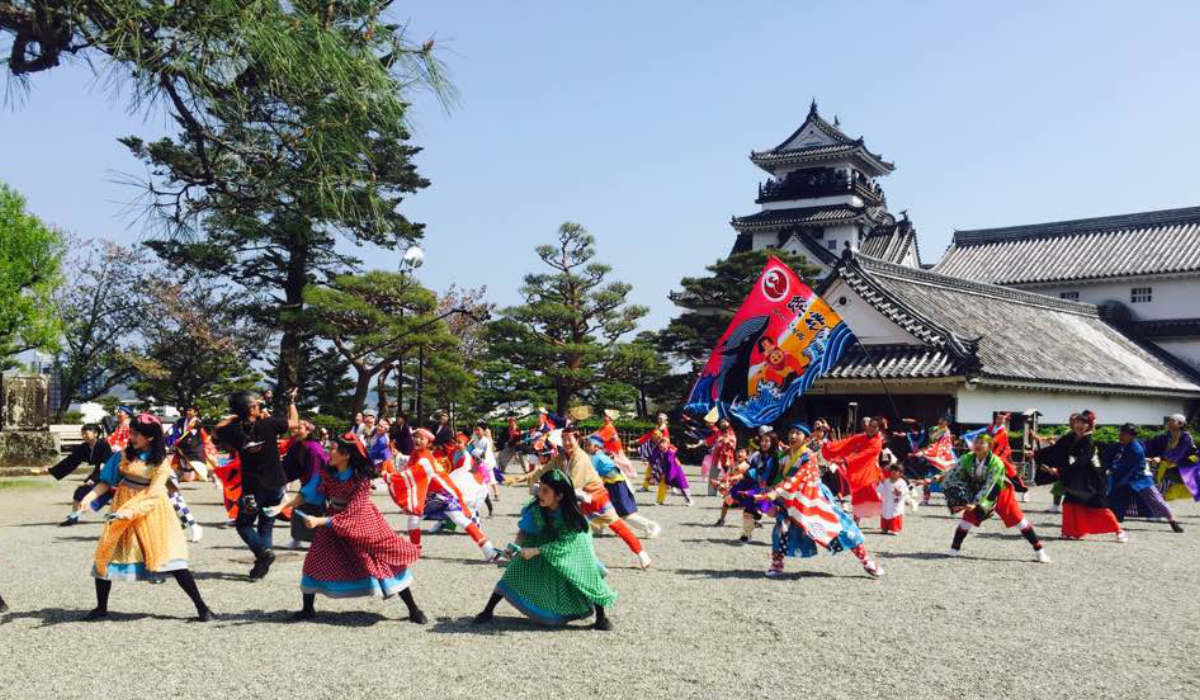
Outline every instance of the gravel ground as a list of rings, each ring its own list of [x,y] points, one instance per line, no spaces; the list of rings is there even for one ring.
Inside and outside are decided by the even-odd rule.
[[[161,692],[169,696],[312,697],[544,697],[554,694],[619,697],[785,696],[846,697],[1200,697],[1200,574],[1200,507],[1176,505],[1187,533],[1176,536],[1164,524],[1130,521],[1131,542],[1058,540],[1058,516],[1045,513],[1049,493],[1040,488],[1025,509],[1047,542],[1054,564],[1034,564],[1026,541],[994,519],[972,533],[959,560],[944,558],[954,521],[940,505],[908,515],[904,534],[888,538],[868,530],[868,544],[888,568],[883,580],[868,579],[850,553],[789,561],[786,577],[766,580],[768,531],[759,528],[752,544],[738,545],[735,512],[726,528],[714,528],[718,499],[701,497],[692,509],[673,496],[664,507],[647,506],[649,494],[638,494],[644,513],[664,526],[662,538],[649,542],[655,568],[643,573],[621,541],[609,535],[596,541],[620,598],[612,616],[616,631],[595,633],[580,623],[563,630],[541,630],[502,603],[495,626],[480,629],[470,625],[499,576],[464,534],[425,537],[426,556],[415,566],[414,593],[431,620],[424,628],[408,623],[399,600],[317,601],[322,615],[313,623],[284,622],[298,604],[302,553],[283,551],[267,580],[251,583],[245,576],[252,562],[233,530],[223,527],[218,492],[205,485],[186,485],[188,501],[207,530],[203,543],[191,547],[192,566],[207,601],[224,619],[209,625],[188,622],[192,606],[175,584],[115,584],[109,621],[77,622],[95,603],[88,569],[100,526],[96,518],[70,529],[56,529],[76,480],[46,480],[0,489],[0,590],[13,609],[0,617],[0,698],[126,697]],[[511,540],[524,493],[506,488],[497,513],[483,527],[498,545]],[[389,500],[376,500],[394,526],[402,522]],[[275,541],[290,539],[282,524]]]

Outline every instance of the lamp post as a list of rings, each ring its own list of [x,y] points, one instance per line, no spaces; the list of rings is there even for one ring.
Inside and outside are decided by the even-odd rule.
[[[422,265],[424,261],[424,251],[419,245],[413,244],[407,248],[402,256],[400,264],[400,271],[407,282],[414,270]],[[403,365],[404,357],[402,352],[397,365],[397,413],[403,411],[403,400],[404,370]],[[420,387],[418,383],[418,404]],[[401,316],[403,315],[403,309],[400,310]]]

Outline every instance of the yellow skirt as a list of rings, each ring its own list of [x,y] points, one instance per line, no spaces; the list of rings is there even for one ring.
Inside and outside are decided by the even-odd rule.
[[[1174,463],[1164,460],[1159,463],[1155,479],[1156,484],[1162,484],[1166,481],[1170,482],[1163,494],[1165,500],[1178,500],[1183,499],[1192,500],[1193,496],[1188,487],[1184,484]]]
[[[132,581],[142,580],[160,581],[165,573],[188,568],[188,553],[186,540],[178,518],[165,494],[149,495],[145,489],[134,489],[124,483],[118,486],[111,507],[114,513],[128,505],[133,505],[138,513],[128,520],[114,520],[106,524],[99,541],[94,559],[93,577],[109,580]]]

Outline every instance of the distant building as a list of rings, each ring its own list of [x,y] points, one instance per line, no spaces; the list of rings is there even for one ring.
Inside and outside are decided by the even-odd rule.
[[[804,399],[805,410],[812,415],[841,416],[847,402],[856,401],[865,413],[891,414],[888,392],[900,414],[931,422],[946,411],[965,423],[987,423],[993,410],[1016,412],[1038,408],[1049,423],[1064,423],[1070,413],[1090,407],[1103,423],[1155,424],[1171,413],[1184,412],[1200,398],[1200,387],[1188,373],[1146,349],[1103,320],[1094,305],[898,265],[847,251],[816,290],[843,318],[861,344],[851,347],[834,370],[816,382]]]
[[[1141,343],[1187,365],[1193,372],[1200,372],[1200,230],[1200,206],[1085,219],[999,228],[956,231],[952,242],[934,271],[965,279],[1032,291],[1043,295],[1097,305],[1104,318]]]
[[[774,248],[805,255],[809,262],[821,268],[821,277],[830,271],[845,248],[898,264],[916,267],[921,265],[915,230],[906,215],[898,219],[888,212],[886,198],[876,179],[893,172],[895,166],[867,148],[862,138],[852,139],[842,132],[836,119],[832,124],[820,117],[815,100],[803,124],[778,146],[766,151],[751,152],[750,160],[772,177],[759,185],[757,201],[762,210],[752,215],[732,217],[731,225],[738,233],[732,252]]]

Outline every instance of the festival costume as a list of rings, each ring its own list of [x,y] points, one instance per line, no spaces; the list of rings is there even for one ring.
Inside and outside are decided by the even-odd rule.
[[[806,447],[797,452],[789,452],[788,456],[795,467],[794,473],[770,492],[779,504],[772,536],[772,555],[768,575],[777,575],[783,572],[785,557],[794,556],[805,558],[817,555],[818,545],[833,554],[847,549],[853,552],[868,573],[874,576],[882,574],[882,570],[870,557],[861,531],[852,518],[839,507],[827,487],[821,482],[819,467],[813,453]]]
[[[641,530],[644,537],[653,538],[662,530],[659,525],[641,515],[633,493],[629,486],[625,475],[611,456],[603,452],[597,451],[591,457],[594,468],[603,481],[613,507],[619,517]]]
[[[983,428],[968,432],[963,434],[962,438],[967,445],[971,445],[978,436],[986,434],[992,438],[991,451],[1005,463],[1006,475],[1018,493],[1024,492],[1028,489],[1011,458],[1012,452],[1007,426],[1003,422],[999,424],[991,424]]]
[[[466,500],[440,462],[426,449],[415,449],[406,465],[387,477],[387,483],[392,500],[408,515],[407,529],[412,543],[420,545],[420,523],[425,512],[427,499],[431,494],[446,505],[445,517],[466,531],[488,560],[494,559],[497,553],[486,536],[472,520],[472,513]]]
[[[1037,457],[1040,462],[1058,469],[1057,480],[1063,496],[1062,536],[1071,539],[1078,539],[1090,534],[1114,533],[1121,537],[1123,532],[1119,522],[1107,506],[1107,482],[1099,466],[1091,431],[1081,435],[1069,432],[1058,439],[1053,446],[1038,451]]]
[[[545,473],[558,469],[567,474],[574,485],[581,509],[594,531],[598,532],[606,528],[613,531],[639,559],[643,567],[647,565],[649,560],[640,541],[625,522],[617,514],[603,481],[597,472],[590,457],[578,446],[569,457],[562,451],[548,463],[522,476],[510,478],[510,483],[525,484],[536,484]]]
[[[653,479],[652,450],[656,449],[659,441],[664,437],[669,438],[669,427],[665,424],[658,424],[655,428],[639,437],[636,441],[640,457],[647,463],[642,484],[642,490],[648,490]]]
[[[905,500],[911,489],[903,477],[895,480],[888,478],[879,484],[878,489],[882,503],[881,508],[881,530],[886,533],[898,534],[902,531],[905,508]]]
[[[1136,501],[1138,516],[1148,518],[1163,518],[1174,523],[1174,515],[1155,485],[1143,446],[1135,439],[1128,444],[1115,443],[1106,449],[1103,460],[1104,465],[1110,470],[1108,499],[1115,518],[1120,522],[1124,520],[1130,503]]]
[[[103,467],[112,456],[113,452],[107,441],[98,438],[95,443],[89,446],[85,441],[76,445],[67,456],[49,469],[50,475],[60,481],[68,475],[72,473],[82,464],[92,465],[92,470],[81,486],[77,487],[73,493],[72,501],[78,504],[99,481],[100,474]],[[98,510],[100,505],[92,503],[93,510]]]
[[[821,454],[828,461],[843,464],[844,476],[848,480],[853,517],[858,520],[879,515],[881,510],[881,502],[876,487],[883,479],[883,473],[879,466],[879,458],[884,445],[884,437],[881,432],[872,436],[862,433],[853,435],[841,440],[828,442],[822,448]]]
[[[420,547],[403,539],[393,532],[371,499],[370,481],[354,477],[353,471],[333,472],[325,467],[315,474],[301,490],[305,503],[324,505],[329,518],[328,524],[317,529],[304,562],[301,589],[305,595],[319,594],[333,598],[368,596],[390,597],[408,588],[412,580],[410,566],[420,557]]]
[[[591,534],[588,530],[576,532],[567,529],[560,509],[553,510],[548,518],[535,499],[523,508],[519,525],[518,543],[522,547],[536,547],[540,554],[528,560],[516,556],[510,563],[494,591],[521,612],[540,624],[557,626],[592,615],[596,606],[607,607],[612,605],[617,596],[605,581],[605,569],[596,557]]]
[[[302,488],[327,469],[329,457],[325,450],[317,440],[309,439],[301,441],[297,441],[290,445],[283,456],[282,465],[288,482],[299,481]],[[323,499],[318,499],[311,502],[306,498],[304,503],[294,510],[290,519],[290,528],[292,539],[296,542],[313,542],[316,531],[306,526],[304,516],[325,516],[325,503]]]
[[[107,441],[114,452],[119,452],[124,450],[128,444],[130,436],[130,428],[128,423],[122,425],[118,425],[107,437]]]
[[[1017,502],[1014,489],[1008,479],[1004,462],[993,453],[989,452],[986,460],[977,460],[973,452],[967,452],[959,461],[958,465],[947,473],[944,482],[947,505],[953,513],[965,506],[974,505],[962,511],[962,518],[956,529],[951,547],[953,553],[958,553],[966,536],[971,529],[980,525],[994,513],[999,516],[1006,527],[1017,527],[1036,552],[1040,552],[1044,548],[1034,529],[1025,517]],[[1038,559],[1047,561],[1041,554]]]
[[[123,451],[113,455],[103,469],[101,480],[115,486],[111,512],[119,518],[105,524],[94,556],[93,577],[109,581],[162,581],[165,573],[189,568],[187,543],[168,498],[167,485],[172,471],[168,460],[152,466],[144,463],[145,453],[130,461]]]
[[[656,501],[660,505],[664,504],[669,488],[676,488],[680,490],[687,504],[691,505],[692,501],[689,490],[689,483],[682,467],[678,462],[676,448],[669,446],[666,450],[656,447],[652,449],[650,466],[654,472],[654,478],[658,483]]]
[[[779,453],[773,450],[765,453],[760,450],[750,456],[748,467],[730,488],[726,500],[738,505],[743,509],[742,527],[740,539],[744,542],[748,541],[753,532],[757,520],[771,507],[769,503],[755,498],[758,494],[767,492],[774,484],[780,483]]]
[[[603,440],[603,448],[611,457],[614,462],[621,470],[628,480],[636,477],[636,471],[628,457],[625,453],[625,449],[614,423],[605,423],[593,434]]]
[[[1189,498],[1200,502],[1200,466],[1194,442],[1188,430],[1179,430],[1179,438],[1173,438],[1169,431],[1156,436],[1146,443],[1146,457],[1157,457],[1161,459],[1156,470],[1155,479],[1157,486],[1166,500]]]

